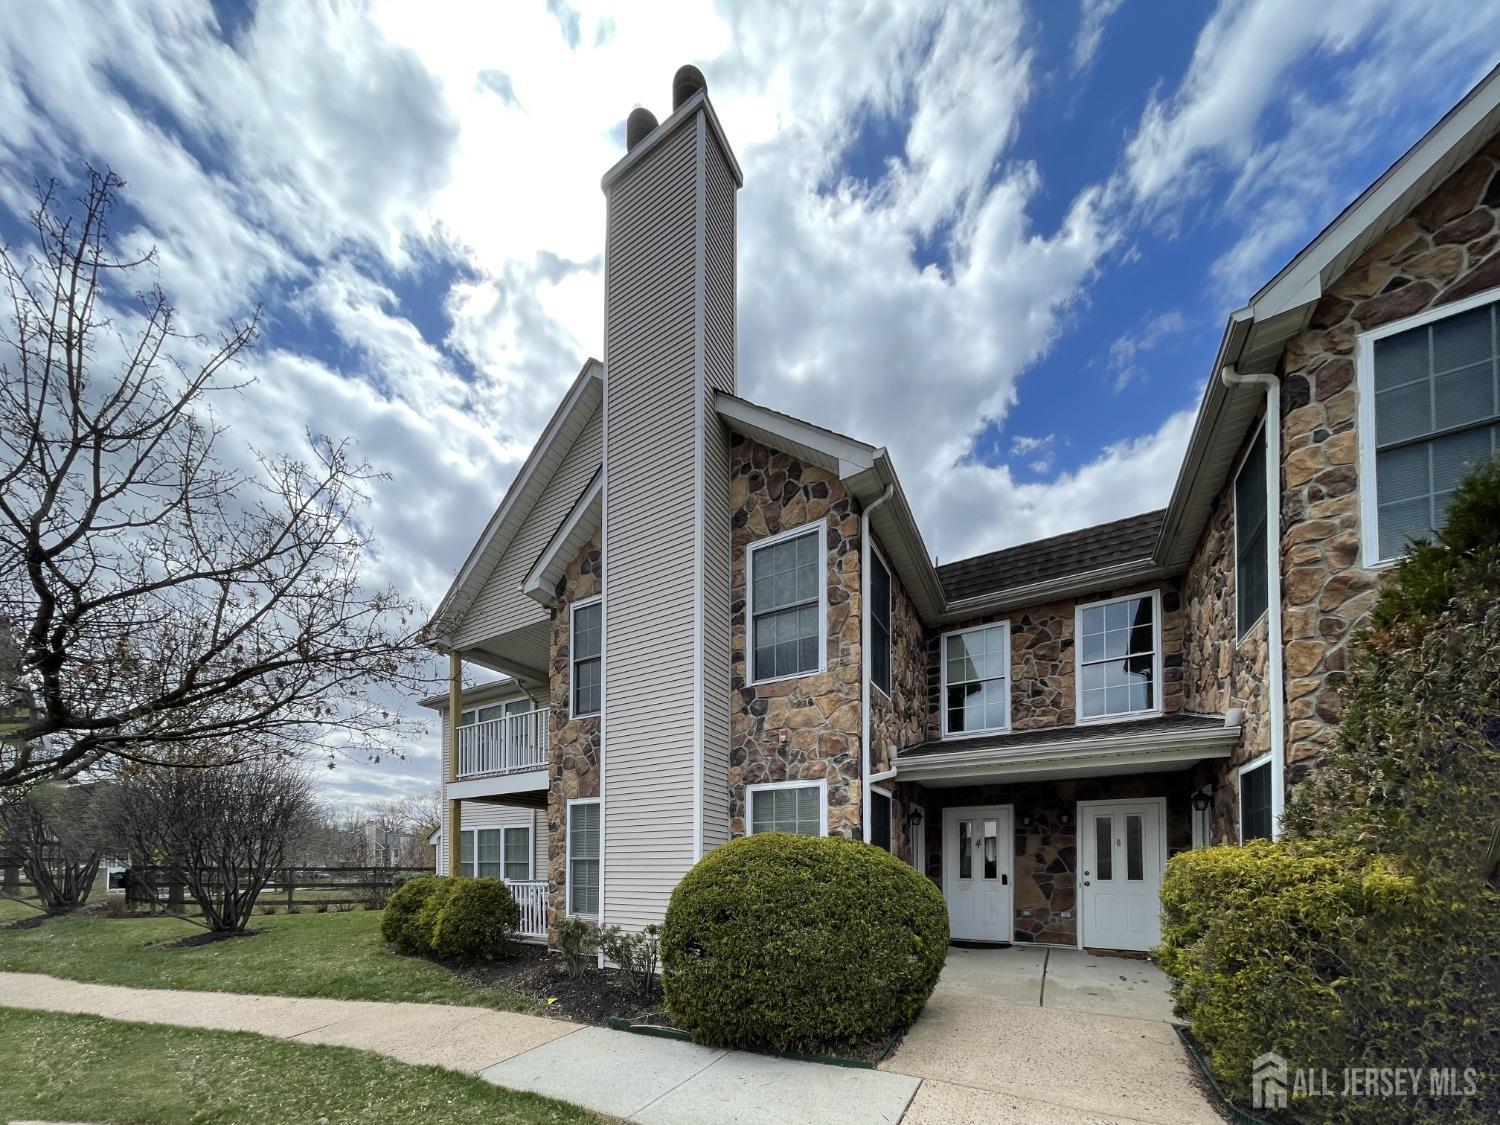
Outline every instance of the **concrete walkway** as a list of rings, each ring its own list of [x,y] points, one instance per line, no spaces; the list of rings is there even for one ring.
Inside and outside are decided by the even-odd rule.
[[[468,1007],[143,989],[69,981],[38,974],[0,972],[0,1006],[88,1014],[116,1019],[208,1029],[248,1031],[301,1043],[345,1046],[383,1054],[404,1063],[433,1065],[475,1074],[494,1084],[546,1094],[610,1115],[653,1125],[714,1121],[747,1125],[824,1125],[830,1120],[889,1125],[900,1121],[921,1080],[913,1076],[790,1061],[589,1027],[549,1018]]]
[[[904,1121],[909,1125],[990,1125],[1042,1121],[1070,1124],[1147,1122],[1165,1125],[1217,1125],[1222,1120],[1197,1087],[1189,1059],[1173,1029],[1165,976],[1147,962],[1090,955],[1076,950],[1021,948],[950,951],[939,985],[918,1020],[881,1069],[924,1079]]]

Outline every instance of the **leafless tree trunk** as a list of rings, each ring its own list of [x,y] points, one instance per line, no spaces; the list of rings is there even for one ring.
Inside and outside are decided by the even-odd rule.
[[[110,245],[107,222],[123,182],[91,168],[85,197],[65,206],[53,186],[41,190],[33,218],[34,244],[24,253],[0,250],[0,269],[10,296],[8,325],[0,325],[0,634],[18,656],[0,662],[0,692],[19,700],[25,717],[0,740],[0,789],[76,775],[106,760],[198,766],[310,746],[320,751],[396,752],[406,731],[374,696],[378,688],[409,690],[423,658],[414,640],[417,608],[388,590],[370,592],[360,581],[360,563],[371,542],[356,515],[376,474],[340,441],[309,435],[310,461],[255,455],[253,469],[229,468],[217,455],[222,432],[208,414],[210,396],[235,388],[228,372],[256,336],[258,312],[230,325],[216,342],[178,331],[176,312],[159,287],[146,287],[127,308],[133,274],[152,259],[117,257]]]
[[[48,914],[64,914],[85,905],[93,888],[103,850],[97,787],[50,784],[36,787],[26,794],[14,794],[0,801],[0,828],[11,851],[19,856],[24,871],[44,909]]]
[[[286,862],[286,845],[316,814],[309,777],[289,758],[256,757],[210,769],[194,770],[157,766],[128,771],[113,787],[111,823],[120,836],[141,853],[169,856],[181,870],[187,891],[201,910],[208,929],[219,932],[243,932],[258,897],[278,867]]]

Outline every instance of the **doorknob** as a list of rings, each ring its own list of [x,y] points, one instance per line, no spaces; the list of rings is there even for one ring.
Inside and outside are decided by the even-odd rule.
[[[1087,887],[1091,885],[1090,881],[1086,879],[1083,882],[1083,886]]]

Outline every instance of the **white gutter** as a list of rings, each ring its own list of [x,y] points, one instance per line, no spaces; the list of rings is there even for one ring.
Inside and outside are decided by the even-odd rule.
[[[1282,631],[1280,483],[1281,455],[1280,378],[1270,373],[1240,374],[1233,364],[1227,364],[1220,369],[1220,379],[1226,387],[1255,386],[1264,388],[1266,400],[1264,431],[1266,443],[1266,476],[1268,599],[1268,672],[1271,683],[1271,770],[1272,838],[1280,837],[1285,798],[1285,691]]]
[[[861,706],[862,723],[861,746],[861,838],[869,843],[870,793],[871,778],[870,765],[870,642],[871,638],[870,599],[871,549],[870,526],[870,514],[890,499],[894,491],[894,484],[887,484],[881,495],[865,507],[861,515],[861,560],[860,577],[861,599]]]

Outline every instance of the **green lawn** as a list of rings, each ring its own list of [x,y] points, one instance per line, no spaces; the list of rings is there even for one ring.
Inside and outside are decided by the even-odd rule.
[[[379,933],[381,912],[358,910],[342,913],[254,916],[251,926],[268,932],[191,948],[161,948],[158,944],[204,932],[198,926],[178,918],[111,919],[98,914],[72,914],[26,930],[0,930],[0,969],[44,973],[63,978],[139,987],[208,990],[294,996],[475,1005],[515,1010],[535,1010],[536,1002],[507,989],[469,986],[447,969],[425,960],[388,953]],[[27,908],[6,904],[27,914]]]
[[[238,1125],[279,1125],[288,1121],[393,1125],[431,1125],[435,1122],[532,1123],[598,1122],[604,1120],[581,1108],[535,1095],[498,1088],[472,1077],[434,1067],[410,1067],[373,1054],[340,1047],[296,1045],[248,1033],[205,1031],[118,1022],[95,1017],[0,1009],[0,1122],[18,1119],[170,1123],[234,1122]]]
[[[0,926],[40,913],[33,904],[35,899],[24,901],[11,898],[0,898]]]

